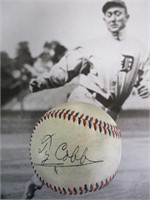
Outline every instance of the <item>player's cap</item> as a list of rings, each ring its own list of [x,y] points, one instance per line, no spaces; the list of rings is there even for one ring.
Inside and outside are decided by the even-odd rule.
[[[124,8],[126,11],[127,13],[127,8],[125,2],[121,0],[109,0],[103,5],[102,9],[103,13],[107,13],[106,12],[109,8],[118,6]]]

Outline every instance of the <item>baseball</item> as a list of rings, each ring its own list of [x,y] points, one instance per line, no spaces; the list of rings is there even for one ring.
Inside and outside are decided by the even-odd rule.
[[[31,136],[30,145],[30,156],[31,164],[36,174],[42,182],[54,191],[63,194],[77,195],[98,191],[112,181],[117,171],[121,158],[121,135],[114,120],[104,111],[91,104],[78,102],[73,102],[57,106],[46,113],[36,124]]]

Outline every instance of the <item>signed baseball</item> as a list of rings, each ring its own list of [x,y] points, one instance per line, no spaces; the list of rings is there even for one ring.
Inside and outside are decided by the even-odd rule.
[[[30,145],[30,156],[32,167],[40,180],[53,190],[62,194],[84,194],[90,192],[94,192],[99,190],[110,183],[116,174],[121,158],[121,136],[116,124],[112,118],[104,111],[93,105],[85,103],[73,102],[57,106],[46,113],[36,124],[31,136]]]

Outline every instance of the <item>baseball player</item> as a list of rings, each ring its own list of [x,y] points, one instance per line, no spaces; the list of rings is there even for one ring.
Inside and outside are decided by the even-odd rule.
[[[50,73],[43,74],[36,79],[32,79],[30,83],[30,88],[32,92],[37,92],[44,89],[56,88],[64,85],[73,79],[74,77],[79,76],[79,82],[77,87],[72,92],[69,97],[68,101],[80,101],[94,104],[102,108],[111,115],[114,120],[116,120],[123,104],[130,94],[134,86],[137,87],[138,94],[142,98],[146,98],[150,96],[150,90],[149,86],[150,76],[149,70],[150,62],[150,54],[145,52],[141,43],[133,37],[126,34],[126,26],[129,16],[126,4],[121,0],[112,0],[105,3],[102,9],[104,16],[104,21],[108,29],[108,35],[96,39],[88,42],[67,53],[51,70]],[[36,184],[39,180],[35,177],[28,183],[28,189],[26,193],[28,197],[32,197],[36,189],[42,187],[41,183]],[[34,191],[31,195],[31,187]]]

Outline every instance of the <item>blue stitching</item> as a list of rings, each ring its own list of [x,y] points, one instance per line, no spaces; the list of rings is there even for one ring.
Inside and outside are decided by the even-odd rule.
[[[103,122],[104,126],[104,128],[106,128],[106,124],[107,123]]]
[[[57,192],[57,189],[55,185],[54,188],[55,192]]]
[[[109,132],[109,136],[111,136],[111,132],[109,128],[107,128],[108,132]]]
[[[79,114],[79,113],[78,111],[75,115],[76,118]]]
[[[68,120],[69,122],[71,118],[71,114],[68,114]]]
[[[107,186],[109,183],[108,179],[106,179],[106,181],[105,185]]]
[[[85,118],[85,120],[88,120],[89,116],[87,115]]]
[[[100,124],[98,125],[99,127],[99,132],[101,133],[102,132],[102,128]]]
[[[85,183],[84,188],[86,194],[88,191],[89,191],[87,185]]]
[[[61,111],[59,114],[59,119],[61,119],[62,113]]]
[[[46,186],[49,187],[48,183],[46,183]],[[41,178],[41,177],[40,176],[40,178]],[[40,181],[41,181],[41,180],[40,179]]]
[[[53,118],[53,117],[55,110],[54,111],[50,113],[51,117]]]
[[[81,192],[80,190],[80,195],[84,194],[83,193],[83,189]],[[82,189],[82,188],[81,187],[81,189]]]
[[[62,189],[64,193],[67,193],[65,188],[63,187]]]
[[[92,125],[93,124],[89,121],[88,120],[88,125],[91,130]]]
[[[81,122],[81,119],[79,117],[78,119],[78,123],[80,126]]]
[[[76,194],[77,192],[77,190],[74,186],[73,190]]]
[[[69,110],[67,110],[66,113],[67,114],[71,111]]]
[[[98,123],[98,119],[96,117],[95,122],[96,125]]]
[[[98,183],[94,184],[96,185],[96,188],[94,189],[99,189],[99,187],[100,187]]]
[[[99,190],[102,188],[101,185],[100,185],[98,189]]]

